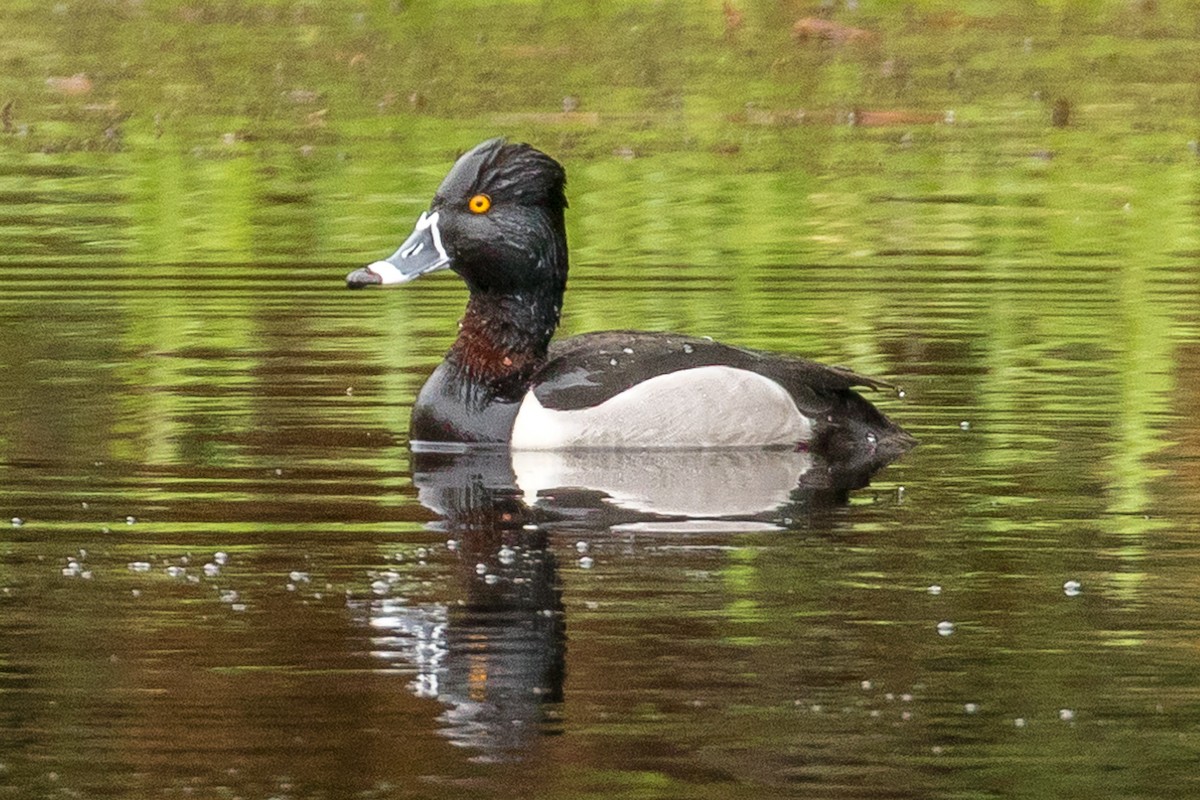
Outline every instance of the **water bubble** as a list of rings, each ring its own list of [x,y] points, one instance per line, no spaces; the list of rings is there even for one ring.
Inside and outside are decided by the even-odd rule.
[[[1058,711],[1058,716],[1061,721],[1068,722],[1075,720],[1075,713],[1072,709],[1063,708]]]
[[[310,582],[311,579],[309,573],[298,571],[293,571],[289,573],[289,580],[295,583],[305,583]]]
[[[873,689],[873,685],[872,681],[868,680],[863,680],[860,685],[864,691]]]
[[[135,561],[129,563],[127,566],[130,571],[137,572],[146,572],[152,569],[151,563],[143,561]]]
[[[977,703],[969,702],[964,705],[964,712],[968,714],[975,714],[980,709]]]
[[[594,558],[587,556],[583,556],[578,560],[578,564],[580,568],[585,569],[591,569],[594,565]]]
[[[589,542],[580,540],[582,541],[576,541],[575,548],[579,553],[586,553],[590,548]]]
[[[938,634],[942,636],[951,636],[955,631],[955,627],[953,622],[947,621],[938,622],[937,629]]]
[[[621,351],[625,354],[633,354],[633,352],[632,348],[626,347]]]
[[[126,525],[131,525],[136,524],[137,520],[134,516],[130,515],[125,518]]]
[[[510,565],[515,561],[516,551],[504,545],[499,551],[498,556],[500,562],[505,565]]]
[[[281,468],[276,468],[273,473],[277,476],[282,476],[283,474],[283,469]]]
[[[481,562],[476,564],[475,569],[476,574],[481,575],[486,574],[487,570],[487,565]]]
[[[247,608],[246,604],[242,603],[234,603],[230,605],[230,609],[235,612],[244,612]]]
[[[897,388],[896,392],[896,396],[901,399],[904,399],[906,396],[906,391],[901,388]]]
[[[499,580],[499,576],[493,573],[489,573],[484,575],[484,582],[489,585],[495,585]]]
[[[866,440],[868,444],[873,445],[877,443],[877,438],[876,434],[872,432],[868,432],[866,435]]]
[[[419,547],[415,552],[416,557],[419,559],[424,559],[428,557],[429,552],[427,548],[423,547]]]
[[[609,364],[612,366],[616,366],[618,363],[617,359],[614,358],[610,359]]]
[[[225,589],[220,591],[218,595],[220,602],[227,603],[235,603],[239,598],[239,593],[235,590],[229,589]]]
[[[966,431],[970,429],[971,425],[969,421],[964,420],[959,423],[960,430]]]
[[[25,524],[25,520],[19,517],[14,516],[11,520],[12,527],[17,528],[22,526]]]
[[[218,575],[220,571],[220,566],[212,562],[210,562],[203,565],[203,571],[206,576],[210,577],[214,577]]]
[[[229,557],[227,553],[220,551],[213,554],[213,562],[220,566],[224,566],[227,562]]]
[[[390,585],[388,582],[381,580],[376,580],[371,585],[371,589],[375,594],[380,595],[386,594],[390,590]]]
[[[176,578],[181,578],[186,574],[186,570],[182,567],[173,565],[166,568],[166,573],[169,577]]]
[[[934,584],[929,586],[926,590],[928,594],[936,596],[942,594],[942,585]]]
[[[694,352],[694,347],[690,344],[683,344],[683,352],[686,354],[690,354]]]
[[[446,548],[451,551],[457,550],[459,543],[456,539],[448,539],[446,542]]]
[[[1014,726],[1018,728],[1022,728],[1026,727],[1026,720],[1023,718],[1015,718],[1014,721]]]
[[[529,531],[535,531],[539,530],[538,525],[533,523],[527,523],[522,526],[522,530]]]
[[[1064,594],[1070,597],[1078,596],[1082,590],[1082,584],[1076,580],[1068,580],[1063,585]]]

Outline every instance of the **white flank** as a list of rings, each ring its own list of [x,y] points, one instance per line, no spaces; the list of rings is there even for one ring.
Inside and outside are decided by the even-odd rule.
[[[513,449],[546,450],[574,448],[650,448],[759,447],[796,444],[811,438],[812,421],[799,412],[787,391],[773,381],[754,372],[723,366],[704,366],[665,374],[646,380],[596,406],[572,411],[545,409],[531,390],[525,397],[515,420],[511,443]]]

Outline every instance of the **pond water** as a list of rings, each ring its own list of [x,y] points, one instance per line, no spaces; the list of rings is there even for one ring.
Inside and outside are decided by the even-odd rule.
[[[419,3],[17,2],[1,10],[0,141],[0,797],[413,798],[492,797],[785,798],[1179,797],[1200,794],[1200,428],[1200,244],[1195,81],[1200,35],[1195,3],[832,3],[822,12],[794,3],[460,4],[455,20]],[[345,273],[395,248],[459,151],[501,133],[544,148],[567,166],[572,267],[562,332],[626,328],[677,331],[844,364],[903,388],[871,397],[921,444],[846,498],[796,488],[795,454],[626,455],[584,463],[528,463],[498,451],[465,458],[412,455],[405,436],[413,396],[451,341],[466,292],[451,274],[392,291],[346,292]],[[536,495],[544,474],[569,475],[574,491]]]

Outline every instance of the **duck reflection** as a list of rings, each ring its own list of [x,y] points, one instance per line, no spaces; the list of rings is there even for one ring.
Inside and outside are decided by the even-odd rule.
[[[377,654],[418,669],[413,691],[444,703],[443,732],[451,741],[475,750],[478,759],[493,760],[518,756],[534,737],[556,731],[565,674],[566,630],[557,560],[549,542],[549,528],[599,532],[614,530],[710,530],[781,529],[811,520],[815,511],[844,503],[849,491],[867,484],[871,470],[830,466],[804,450],[611,451],[511,451],[502,447],[413,452],[413,480],[420,502],[441,517],[432,527],[443,531],[457,552],[464,597],[458,604],[418,606],[401,599],[382,599],[371,606]]]
[[[411,687],[419,695],[436,699],[447,706],[441,717],[443,732],[452,742],[475,750],[477,760],[503,760],[519,755],[532,738],[555,731],[563,688],[566,641],[561,589],[557,565],[545,528],[535,524],[516,487],[506,453],[496,451],[474,453],[471,458],[436,457],[414,475],[421,502],[443,518],[430,527],[444,531],[458,556],[459,582],[466,590],[460,603],[413,606],[401,598],[390,598],[373,603],[371,623],[377,655],[415,666],[418,674]]]
[[[815,509],[843,504],[850,489],[866,484],[865,477],[832,470],[808,451],[799,450],[732,449],[685,451],[514,451],[510,459],[515,482],[526,505],[541,513],[545,519],[585,520],[596,526],[655,528],[672,521],[671,529],[703,529],[733,523],[759,522],[761,527],[787,527],[800,515],[810,513]]]

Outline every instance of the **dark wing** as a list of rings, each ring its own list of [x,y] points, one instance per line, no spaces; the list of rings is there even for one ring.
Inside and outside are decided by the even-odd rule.
[[[774,380],[790,393],[801,412],[811,416],[823,414],[838,403],[838,396],[857,386],[876,389],[890,385],[841,368],[826,366],[809,360],[726,345],[701,337],[631,331],[608,331],[581,335],[554,343],[550,349],[548,362],[534,377],[533,392],[544,407],[557,410],[576,410],[595,406],[647,379],[681,370],[705,366],[722,365],[754,372]]]

